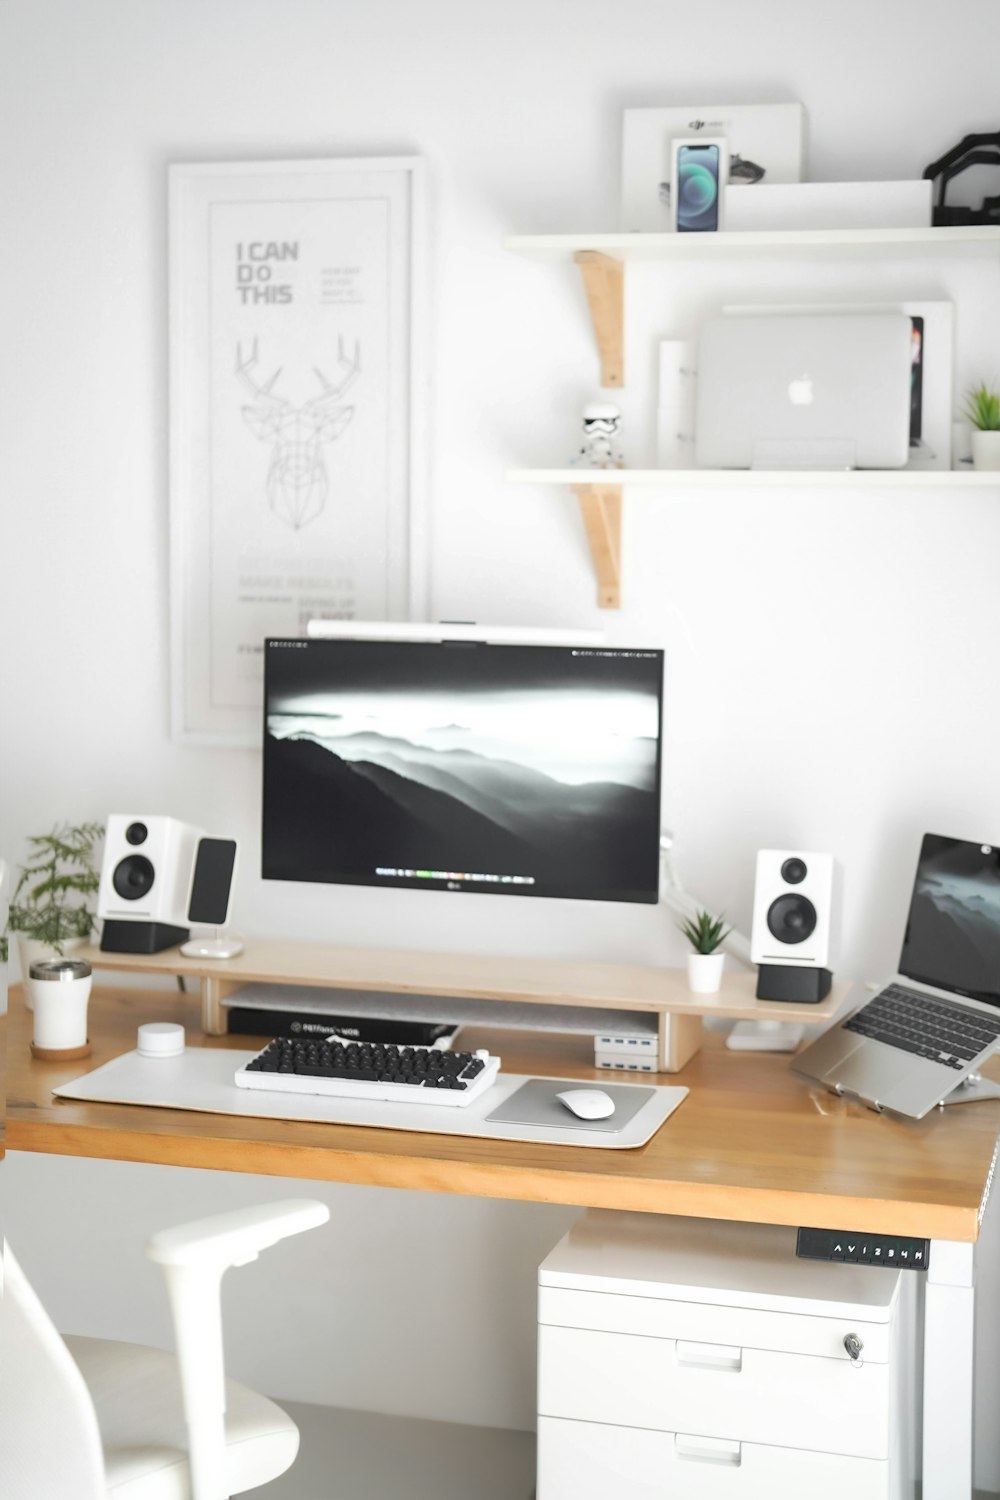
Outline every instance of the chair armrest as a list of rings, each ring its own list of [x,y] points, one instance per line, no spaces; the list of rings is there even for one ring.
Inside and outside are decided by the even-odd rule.
[[[225,1385],[220,1298],[221,1279],[228,1268],[255,1261],[260,1251],[282,1239],[328,1222],[328,1206],[316,1200],[294,1199],[212,1216],[156,1233],[147,1244],[146,1255],[163,1268],[172,1316],[188,1440],[192,1500],[226,1500],[230,1492],[226,1482],[225,1429]]]
[[[152,1236],[146,1248],[147,1257],[164,1267],[216,1268],[220,1270],[249,1263],[264,1249],[286,1238],[327,1222],[330,1216],[328,1207],[316,1199],[289,1199],[270,1204],[219,1214],[161,1231]]]

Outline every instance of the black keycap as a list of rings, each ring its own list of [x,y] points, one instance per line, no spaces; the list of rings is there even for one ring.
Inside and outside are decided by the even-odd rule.
[[[350,1067],[340,1067],[322,1064],[311,1064],[303,1060],[298,1063],[294,1070],[297,1075],[306,1076],[353,1079],[360,1081],[377,1081],[378,1075],[374,1068]],[[291,1072],[293,1068],[289,1067],[280,1070]]]

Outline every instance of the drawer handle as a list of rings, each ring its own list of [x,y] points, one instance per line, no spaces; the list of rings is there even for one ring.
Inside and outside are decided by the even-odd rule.
[[[737,1467],[741,1465],[741,1443],[700,1436],[676,1434],[674,1441],[676,1457],[681,1460]]]
[[[678,1363],[687,1366],[740,1372],[742,1367],[742,1348],[738,1346],[729,1346],[678,1340],[676,1344],[676,1354]]]

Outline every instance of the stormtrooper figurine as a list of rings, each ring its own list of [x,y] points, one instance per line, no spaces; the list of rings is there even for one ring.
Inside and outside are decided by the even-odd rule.
[[[582,413],[583,443],[578,456],[571,462],[582,467],[607,469],[623,467],[623,458],[617,447],[621,424],[621,412],[617,406],[605,400],[589,401]]]

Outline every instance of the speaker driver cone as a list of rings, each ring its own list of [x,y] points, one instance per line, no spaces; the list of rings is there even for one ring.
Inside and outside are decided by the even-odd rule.
[[[808,939],[818,925],[816,909],[808,898],[798,893],[779,896],[770,906],[767,913],[767,927],[774,938],[785,944],[798,944]]]
[[[133,854],[120,861],[113,874],[112,881],[116,893],[124,900],[134,901],[142,898],[151,890],[155,877],[154,867],[149,859],[142,855]]]

